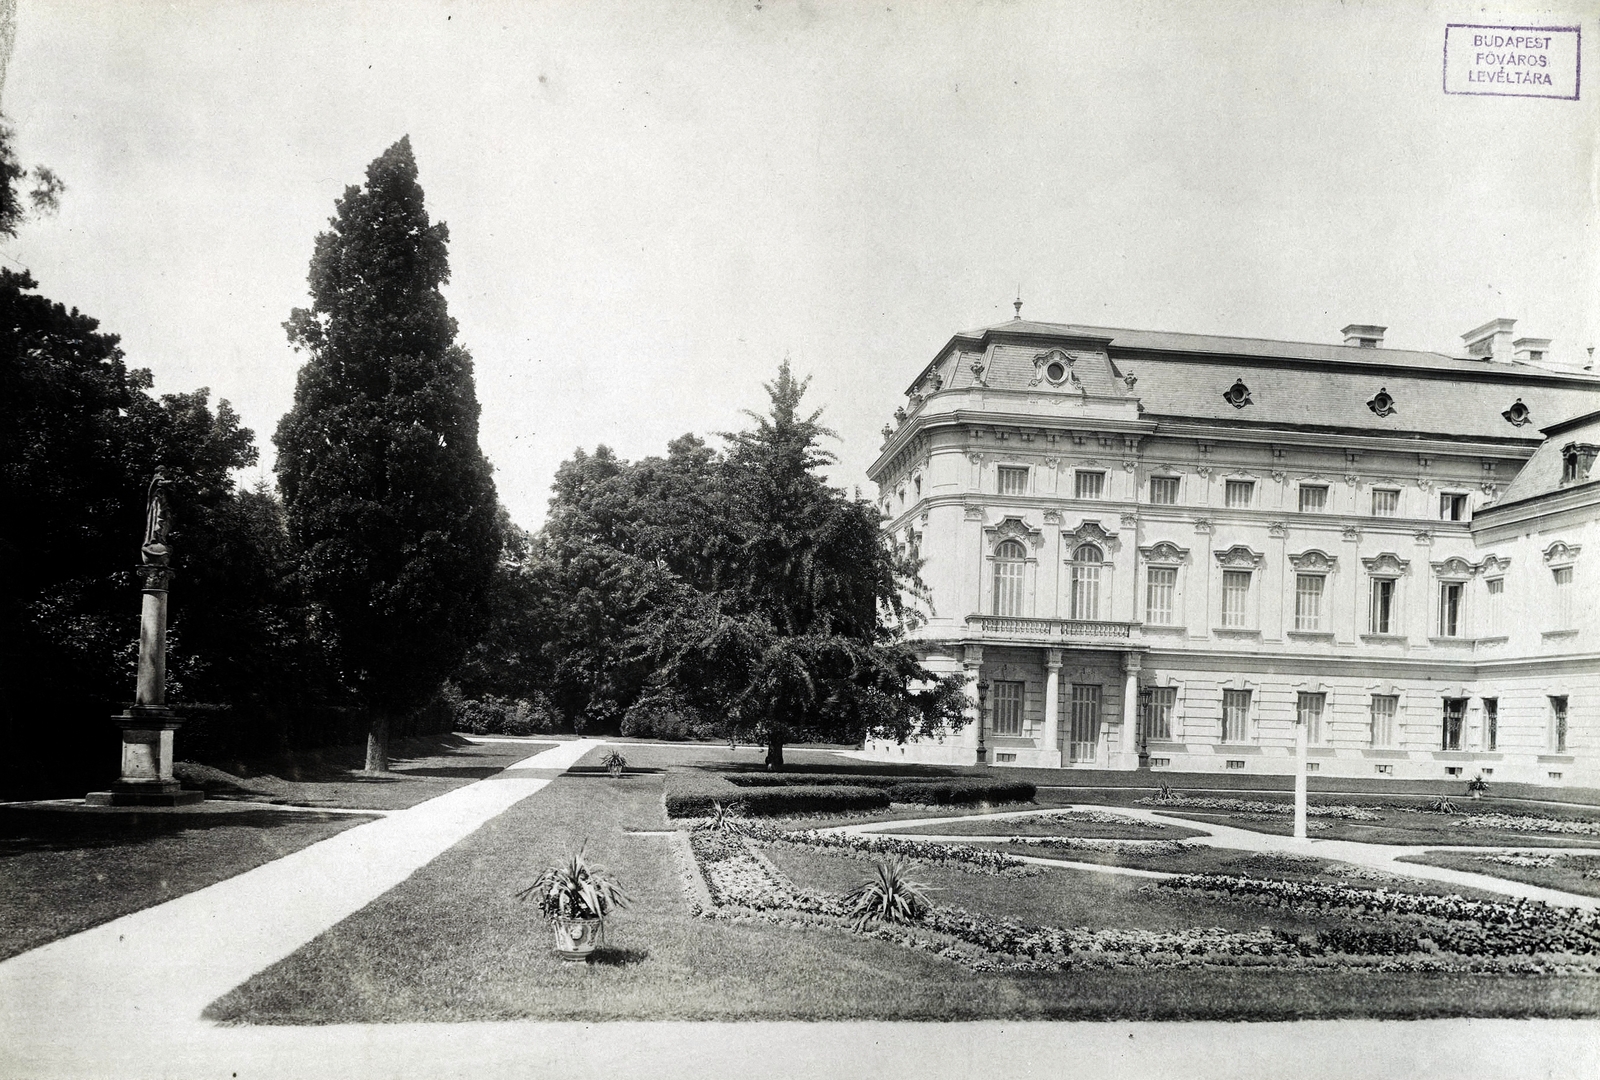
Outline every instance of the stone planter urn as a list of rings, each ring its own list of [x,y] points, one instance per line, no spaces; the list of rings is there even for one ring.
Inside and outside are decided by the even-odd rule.
[[[587,961],[596,948],[603,931],[603,920],[595,918],[570,918],[558,917],[552,921],[555,951],[564,960],[574,962]]]

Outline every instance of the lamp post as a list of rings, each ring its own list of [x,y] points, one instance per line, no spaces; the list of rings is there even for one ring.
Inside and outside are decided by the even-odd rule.
[[[1305,717],[1297,717],[1295,729],[1295,765],[1296,771],[1294,787],[1293,820],[1293,837],[1297,840],[1307,840],[1307,794],[1308,726]]]
[[[986,701],[988,689],[988,680],[981,680],[977,683],[978,701],[978,728],[977,765],[987,765],[987,754],[985,740]]]

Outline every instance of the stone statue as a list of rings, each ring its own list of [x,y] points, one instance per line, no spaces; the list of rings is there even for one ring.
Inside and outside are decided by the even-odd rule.
[[[158,467],[148,487],[145,536],[141,548],[144,564],[165,566],[169,563],[171,552],[168,542],[168,534],[170,526],[170,507],[167,489],[171,486],[171,481],[166,478],[162,468]]]

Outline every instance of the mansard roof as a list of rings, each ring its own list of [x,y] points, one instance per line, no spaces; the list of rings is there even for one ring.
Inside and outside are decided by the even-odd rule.
[[[1146,419],[1227,424],[1258,428],[1284,427],[1405,437],[1505,440],[1526,445],[1539,439],[1539,428],[1600,405],[1600,378],[1586,373],[1554,371],[1518,362],[1460,358],[1431,352],[1048,323],[1018,320],[956,334],[911,387],[927,389],[927,377],[937,370],[942,389],[961,389],[981,383],[991,389],[1031,390],[1038,387],[1036,358],[1053,346],[1101,361],[1075,364],[1083,392],[1095,395],[1137,398]],[[1225,396],[1237,381],[1249,392],[1247,405]]]
[[[1543,430],[1544,440],[1531,458],[1523,465],[1494,508],[1496,509],[1563,490],[1563,449],[1573,443],[1600,445],[1600,410],[1548,426]],[[1592,483],[1600,481],[1600,476],[1593,476],[1579,483]],[[1569,483],[1564,488],[1580,486]]]

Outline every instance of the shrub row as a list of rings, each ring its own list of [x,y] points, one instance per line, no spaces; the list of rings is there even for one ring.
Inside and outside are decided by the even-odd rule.
[[[750,816],[842,812],[883,809],[892,802],[928,805],[962,805],[1032,801],[1037,789],[1030,783],[986,778],[910,779],[862,774],[725,774],[696,770],[669,773],[664,787],[668,817],[706,816],[716,803]]]
[[[885,809],[891,798],[884,790],[859,785],[827,784],[792,785],[755,788],[737,786],[718,774],[693,770],[669,773],[665,783],[664,801],[668,818],[707,816],[719,805],[752,816],[863,811]]]

